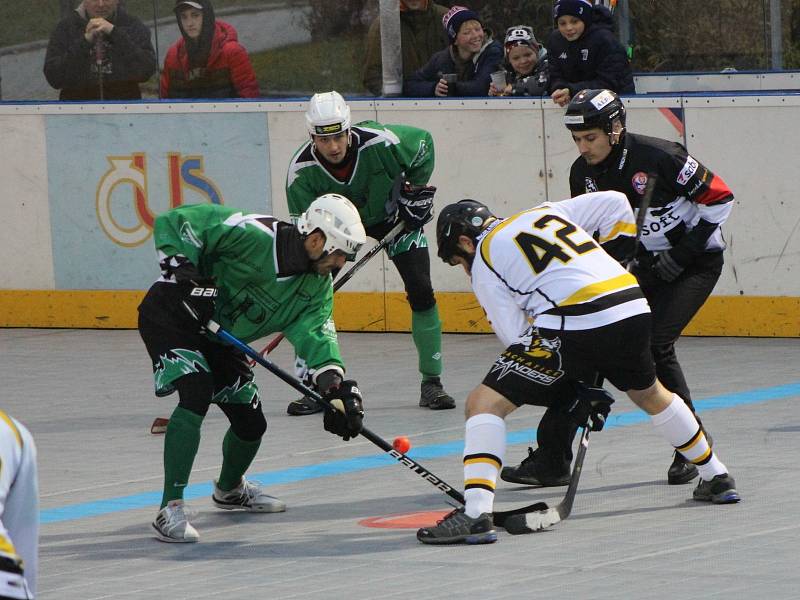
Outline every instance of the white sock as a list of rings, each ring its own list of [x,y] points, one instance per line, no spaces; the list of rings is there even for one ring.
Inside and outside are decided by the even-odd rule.
[[[656,415],[651,416],[652,423],[657,431],[690,462],[696,465],[703,480],[709,480],[717,475],[727,473],[727,468],[716,456],[709,444],[697,420],[690,409],[679,396],[673,394],[672,401],[668,407]]]
[[[482,413],[469,418],[466,422],[465,430],[464,469],[465,490],[464,494],[466,502],[465,513],[474,519],[483,513],[492,513],[496,481],[504,458],[506,446],[506,426],[503,418],[487,413]]]

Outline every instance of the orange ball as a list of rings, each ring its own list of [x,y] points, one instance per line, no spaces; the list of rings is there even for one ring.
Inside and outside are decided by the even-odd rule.
[[[405,454],[409,451],[411,447],[411,443],[407,436],[399,436],[394,439],[393,444],[393,448],[397,451],[401,453]]]

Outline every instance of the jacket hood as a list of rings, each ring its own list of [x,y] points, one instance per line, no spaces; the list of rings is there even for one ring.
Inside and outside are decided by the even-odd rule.
[[[203,21],[202,22],[202,29],[198,39],[193,40],[186,34],[181,23],[179,15],[181,9],[181,5],[177,5],[174,10],[180,31],[182,35],[189,58],[190,67],[197,67],[204,66],[208,61],[211,50],[212,41],[214,36],[216,20],[213,6],[209,0],[192,0],[202,6]]]

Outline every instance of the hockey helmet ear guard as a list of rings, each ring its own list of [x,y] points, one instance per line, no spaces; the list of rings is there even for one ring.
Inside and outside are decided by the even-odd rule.
[[[462,256],[463,254],[458,245],[460,236],[463,235],[475,240],[482,231],[496,218],[486,205],[471,199],[464,199],[447,206],[440,212],[436,225],[437,237],[438,255],[445,263],[450,264],[454,256]]]
[[[323,93],[316,93],[310,100],[305,116],[308,133],[313,136],[323,136],[336,135],[349,130],[351,125],[350,109],[341,95],[335,91]]]
[[[607,89],[589,89],[581,91],[572,98],[565,113],[564,120],[565,126],[572,131],[584,131],[596,128],[600,128],[605,132],[610,134],[615,120],[619,119],[623,127],[625,126],[625,108],[617,94]]]
[[[297,220],[297,228],[301,234],[308,235],[318,229],[325,235],[326,239],[324,249],[326,253],[340,252],[344,254],[348,261],[353,261],[358,252],[366,241],[366,234],[357,209],[347,198],[339,194],[332,193],[319,196]]]

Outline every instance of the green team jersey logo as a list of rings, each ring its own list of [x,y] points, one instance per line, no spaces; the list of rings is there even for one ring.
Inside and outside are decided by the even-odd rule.
[[[203,245],[195,233],[190,223],[184,222],[180,228],[180,236],[181,240],[196,247],[196,248],[200,249]]]

